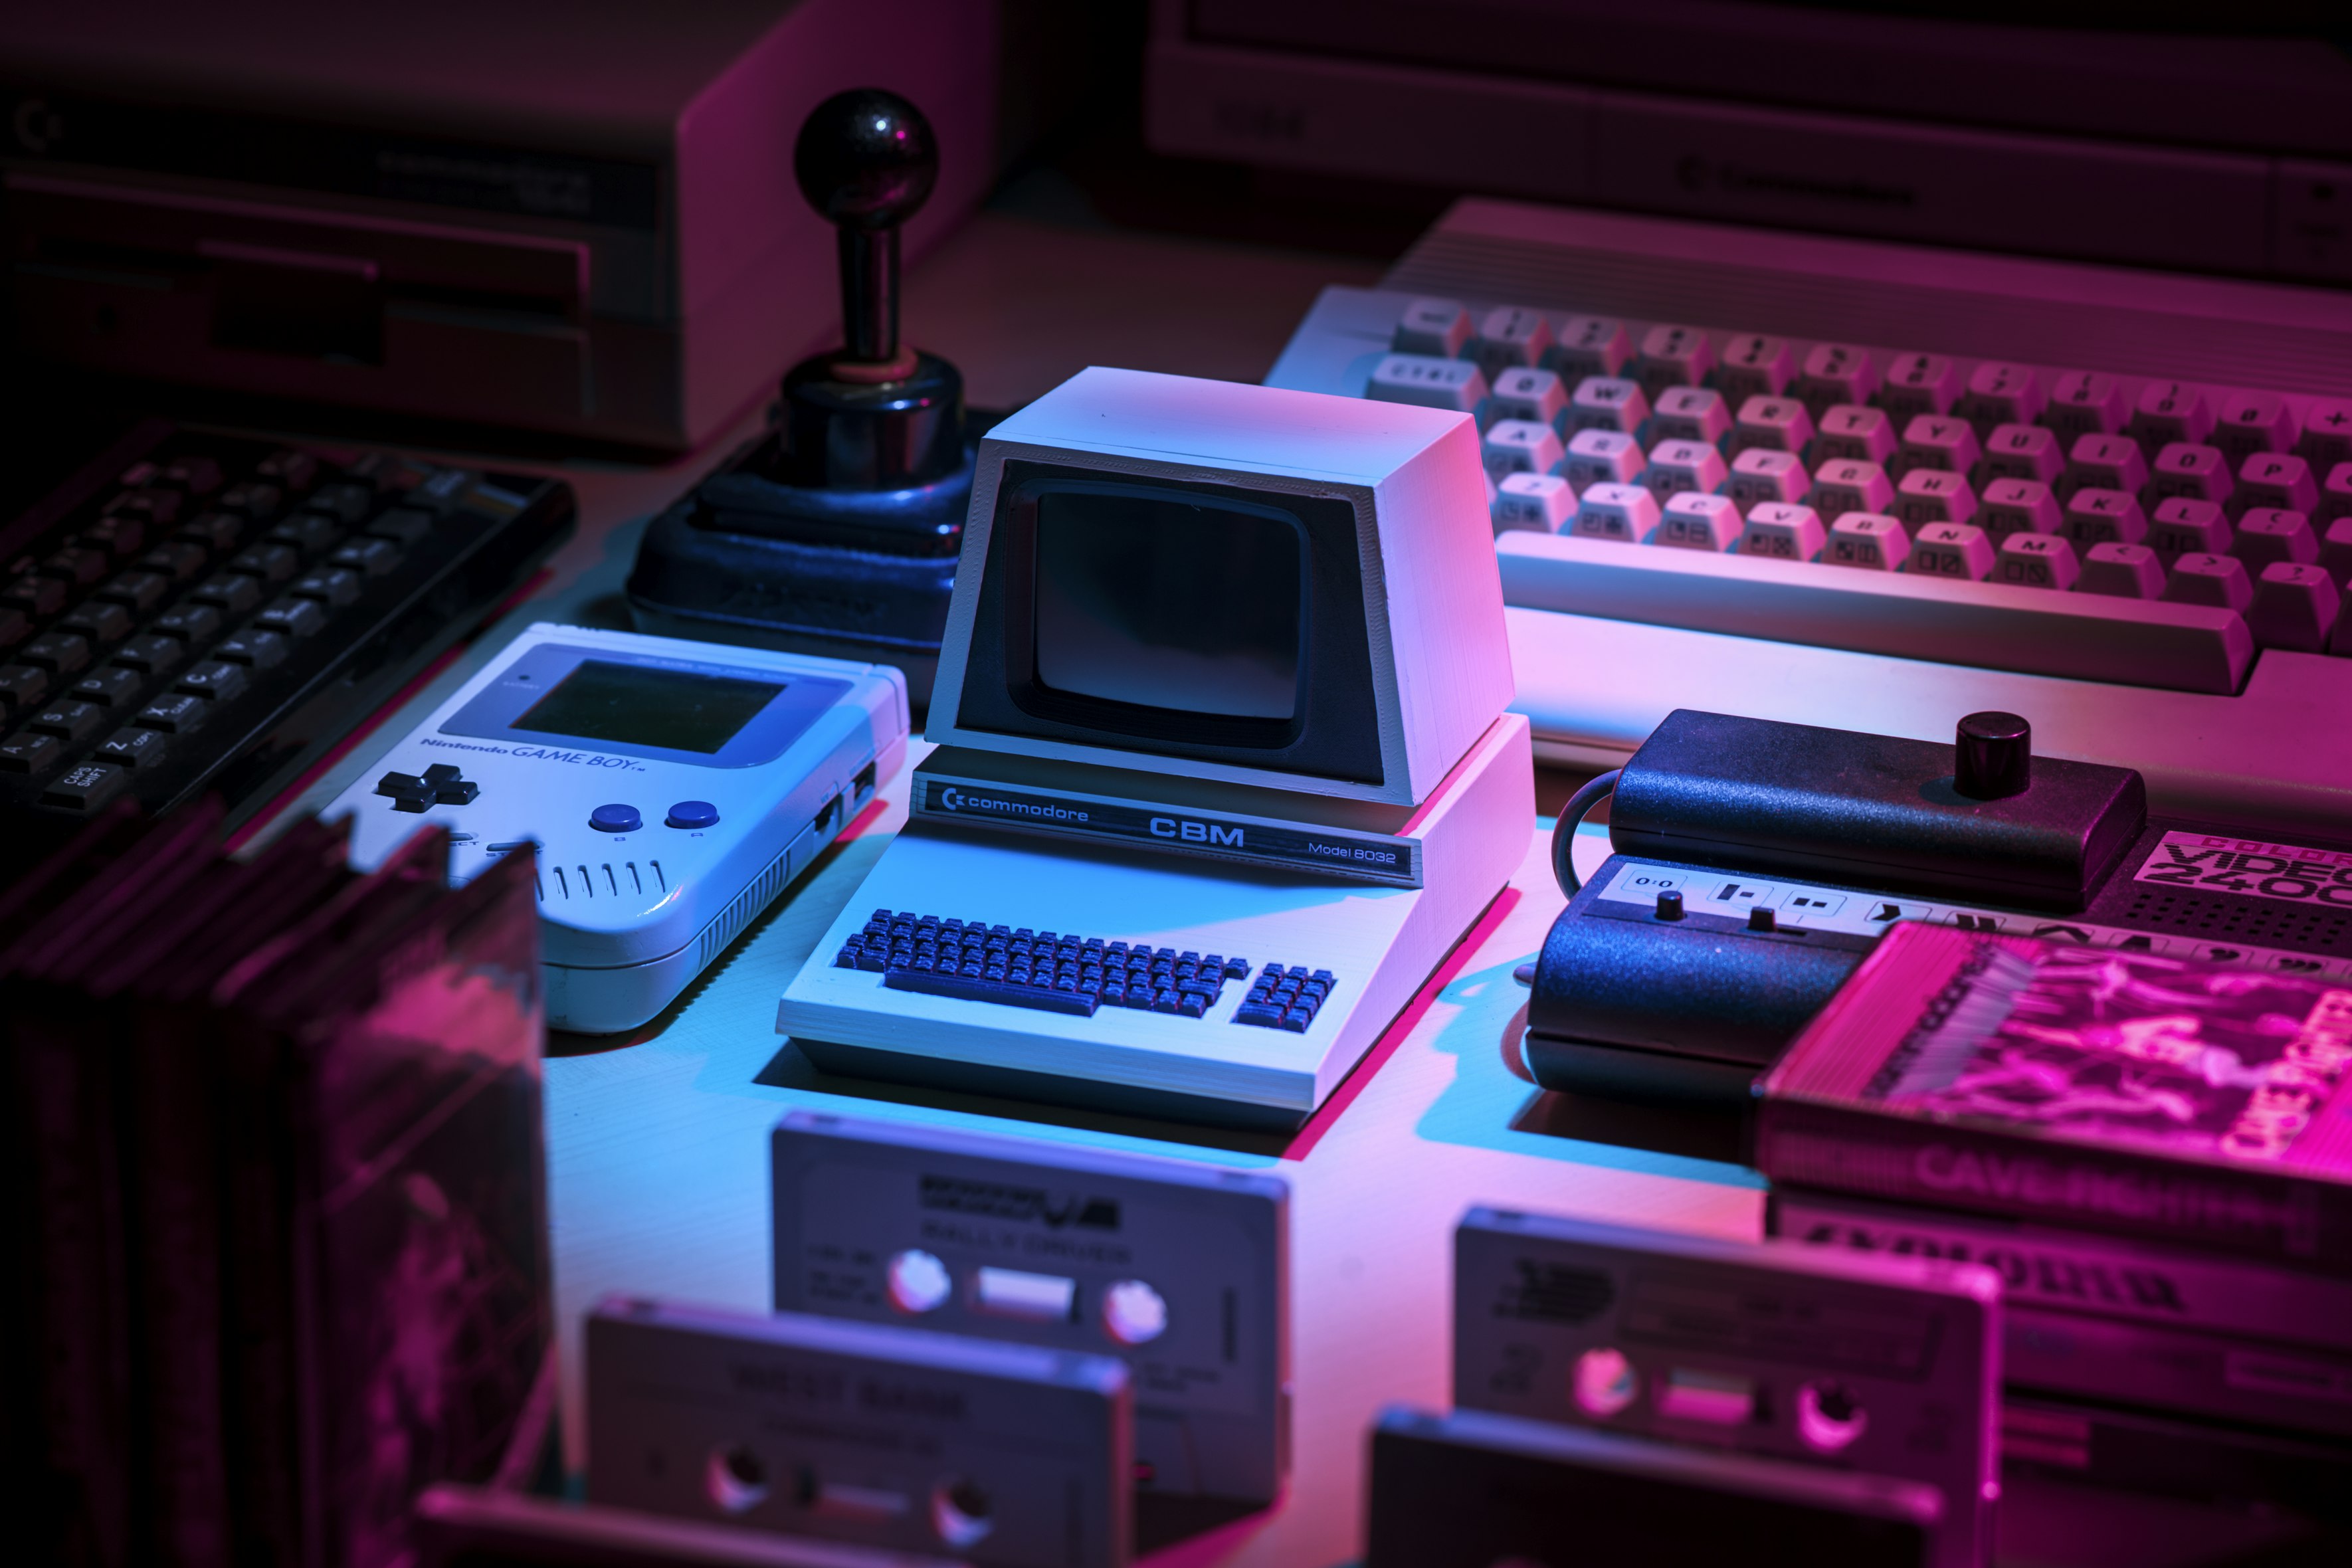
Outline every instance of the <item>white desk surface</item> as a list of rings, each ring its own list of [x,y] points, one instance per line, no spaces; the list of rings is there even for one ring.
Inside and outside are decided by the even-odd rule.
[[[1474,1202],[1739,1237],[1759,1234],[1762,1182],[1734,1163],[1673,1152],[1638,1111],[1573,1105],[1532,1085],[1515,1054],[1526,994],[1510,972],[1533,955],[1563,901],[1549,875],[1541,818],[1520,871],[1415,1018],[1391,1034],[1305,1133],[1287,1141],[827,1078],[781,1048],[772,1023],[778,995],[905,816],[903,771],[867,816],[661,1017],[635,1035],[606,1040],[555,1036],[546,1070],[546,1110],[567,1448],[575,1468],[582,1454],[581,1314],[604,1293],[624,1291],[756,1310],[771,1306],[767,1131],[791,1108],[832,1109],[1156,1152],[1282,1173],[1293,1189],[1294,1475],[1284,1503],[1154,1549],[1143,1563],[1309,1568],[1350,1562],[1360,1553],[1365,1437],[1376,1411],[1389,1402],[1449,1405],[1451,1227]],[[984,215],[910,276],[908,337],[965,361],[977,404],[1000,405],[1037,394],[1088,362],[1249,378],[1261,374],[1321,281],[1360,281],[1371,267],[1190,241],[1145,239]],[[646,520],[733,445],[727,439],[664,469],[563,464],[582,500],[582,524],[532,597],[439,672],[293,802],[279,822],[324,805],[530,619],[626,626],[621,587]],[[2188,1564],[2246,1542],[2247,1524],[2153,1501],[2040,1497],[2013,1491],[2003,1522],[2006,1562],[2107,1562],[2127,1531],[2133,1562]],[[1589,827],[1577,858],[1589,870],[1605,852],[1605,836]]]

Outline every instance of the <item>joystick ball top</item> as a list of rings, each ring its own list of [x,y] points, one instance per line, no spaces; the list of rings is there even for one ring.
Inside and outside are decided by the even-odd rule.
[[[937,147],[929,121],[911,102],[882,89],[860,88],[835,94],[811,110],[797,137],[793,160],[795,177],[805,200],[835,226],[871,232],[894,228],[920,208],[935,185],[938,171]]]

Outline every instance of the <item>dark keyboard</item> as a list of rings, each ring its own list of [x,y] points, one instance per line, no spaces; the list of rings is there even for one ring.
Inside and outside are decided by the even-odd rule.
[[[835,967],[878,973],[886,988],[1086,1016],[1103,1007],[1123,1007],[1200,1019],[1219,1004],[1225,983],[1250,977],[1246,959],[1032,929],[877,909],[863,930],[848,938],[835,958]],[[1251,984],[1232,1021],[1297,1031],[1307,1029],[1335,981],[1330,972],[1269,963]]]
[[[120,798],[159,812],[207,791],[223,796],[233,824],[259,808],[508,597],[571,530],[573,498],[562,482],[429,466],[389,453],[300,449],[150,422],[0,531],[0,815],[14,839],[42,841]]]

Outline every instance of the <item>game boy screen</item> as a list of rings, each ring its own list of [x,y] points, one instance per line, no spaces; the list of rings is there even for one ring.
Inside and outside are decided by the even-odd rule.
[[[1036,684],[1052,691],[1174,712],[1224,718],[1289,721],[1298,712],[1306,625],[1306,537],[1295,519],[1267,510],[1245,510],[1150,494],[1049,490],[1038,498],[1034,541],[1034,651]]]
[[[584,659],[510,723],[518,731],[708,754],[718,752],[784,689],[783,683],[603,660]]]

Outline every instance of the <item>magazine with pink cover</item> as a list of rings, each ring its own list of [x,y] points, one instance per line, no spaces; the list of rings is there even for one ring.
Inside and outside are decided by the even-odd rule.
[[[2352,1215],[2351,988],[2325,977],[2211,964],[2158,954],[1906,924],[1894,930],[1763,1082],[1758,1163],[1776,1179],[2147,1233],[2287,1256],[2352,1273],[2335,1215]]]

